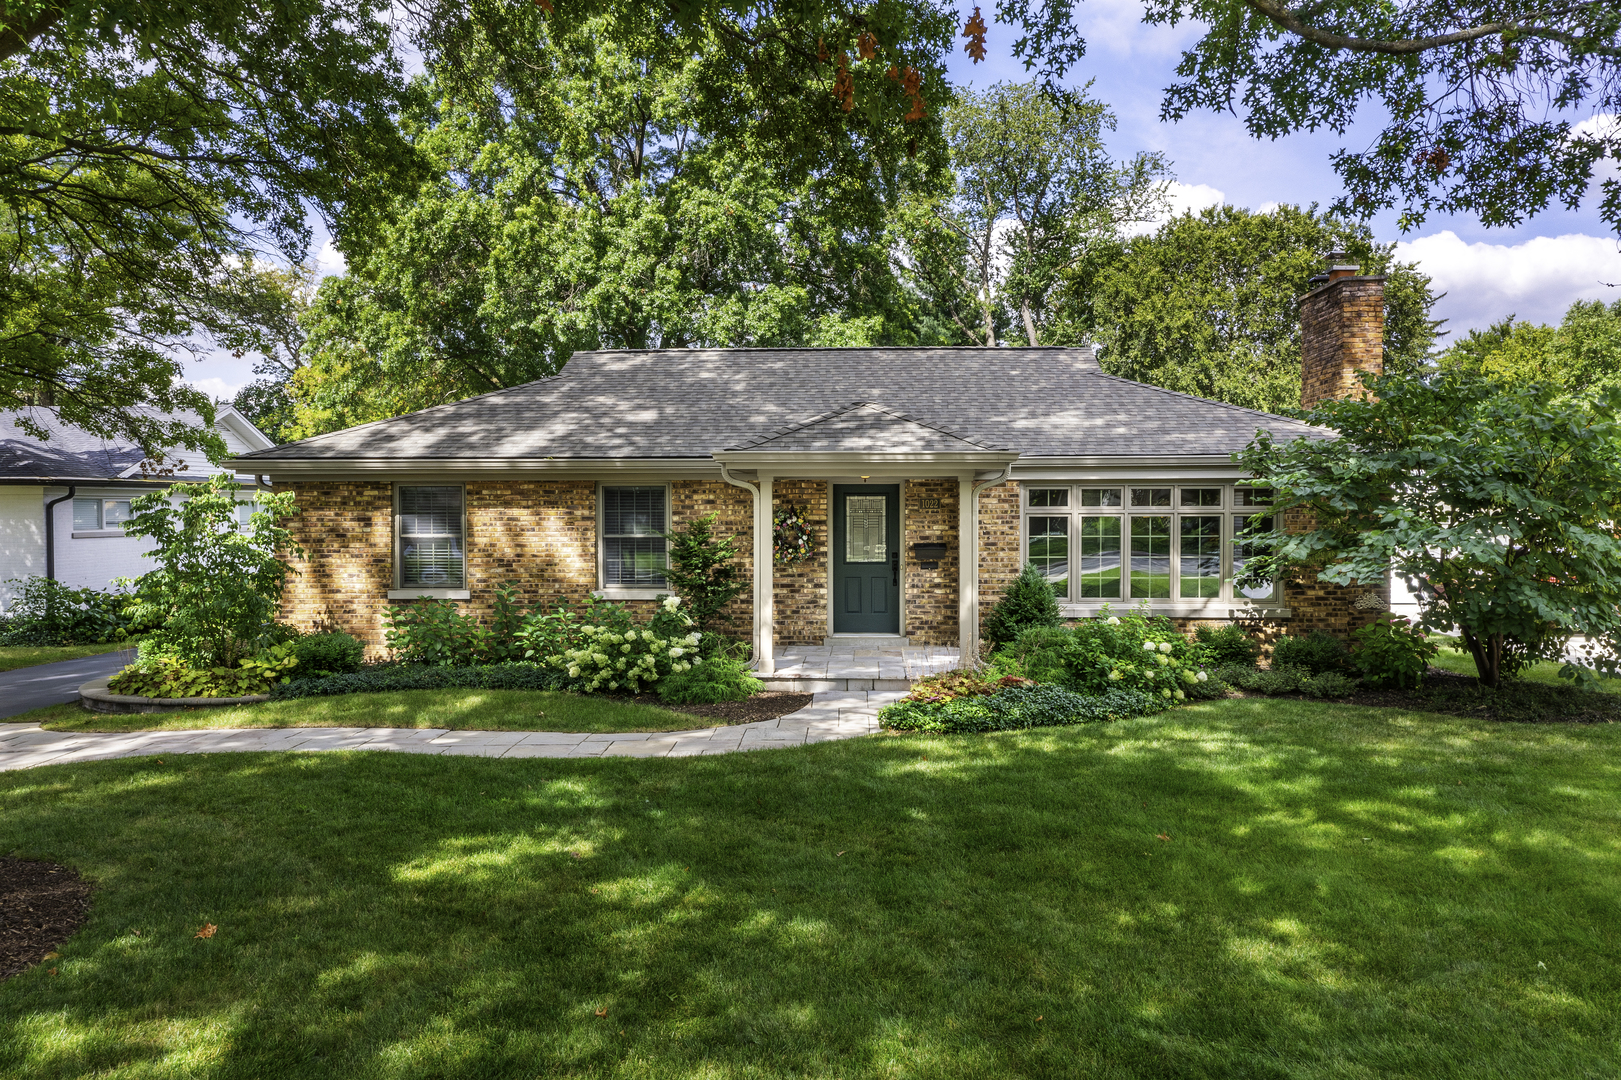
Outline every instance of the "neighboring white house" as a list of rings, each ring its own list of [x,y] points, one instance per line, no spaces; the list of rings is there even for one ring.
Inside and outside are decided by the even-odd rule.
[[[131,498],[168,486],[171,479],[200,479],[225,470],[193,451],[167,451],[165,466],[187,465],[172,478],[144,477],[140,467],[147,454],[137,446],[109,441],[58,421],[51,408],[30,409],[31,417],[51,433],[45,442],[18,429],[13,416],[0,416],[0,603],[9,608],[16,588],[8,580],[30,576],[51,576],[68,586],[106,588],[114,578],[140,575],[153,567],[152,560],[142,557],[150,542],[124,535],[120,523],[128,517]],[[221,405],[214,426],[232,457],[276,445],[233,407]],[[250,473],[235,473],[247,500],[258,479]]]

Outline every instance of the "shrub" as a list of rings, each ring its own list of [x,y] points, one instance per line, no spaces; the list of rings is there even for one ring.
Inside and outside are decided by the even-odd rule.
[[[1457,678],[1431,678],[1417,692],[1424,708],[1433,711],[1507,722],[1547,723],[1556,722],[1587,723],[1621,723],[1621,695],[1584,689],[1573,685],[1506,680],[1495,690],[1476,681]]]
[[[1440,650],[1437,645],[1429,641],[1424,632],[1411,626],[1405,617],[1387,615],[1380,615],[1377,621],[1354,632],[1352,636],[1357,646],[1352,658],[1358,669],[1374,684],[1408,689],[1419,686],[1430,659]]]
[[[1347,698],[1357,689],[1358,681],[1341,673],[1328,671],[1302,679],[1299,685],[1300,690],[1305,696],[1315,698]]]
[[[664,534],[669,546],[669,563],[665,574],[674,592],[684,599],[693,624],[701,631],[707,631],[725,606],[749,587],[738,558],[736,534],[723,539],[713,533],[718,514],[712,512],[687,522],[681,530]]]
[[[764,686],[741,661],[728,657],[716,657],[697,663],[685,670],[675,671],[657,681],[657,691],[661,699],[676,704],[711,704],[729,701],[742,700],[762,691]]]
[[[643,683],[652,683],[675,672],[685,672],[695,665],[709,663],[696,652],[703,638],[681,610],[679,597],[665,596],[651,622],[643,629],[625,625],[630,617],[619,608],[608,612],[614,619],[610,623],[581,625],[578,646],[544,658],[546,664],[566,670],[569,687],[584,692],[625,689],[639,693]]]
[[[1008,585],[986,619],[985,636],[990,643],[998,646],[1012,642],[1025,628],[1058,626],[1061,619],[1053,589],[1036,564],[1027,563],[1017,578]]]
[[[1027,676],[1040,682],[1055,682],[1080,693],[1099,694],[1111,689],[1134,690],[1153,695],[1169,703],[1185,700],[1191,687],[1209,681],[1209,675],[1199,663],[1199,652],[1163,617],[1149,617],[1135,612],[1122,617],[1104,613],[1068,628],[1034,628],[1023,632],[1011,645],[1011,650],[1022,663]]]
[[[1253,666],[1261,656],[1262,646],[1238,625],[1228,624],[1220,627],[1200,626],[1195,629],[1195,642],[1202,647],[1207,661],[1214,665],[1231,663]]]
[[[529,662],[505,662],[500,664],[457,667],[389,664],[363,668],[357,672],[314,679],[301,679],[275,685],[270,692],[274,699],[431,689],[498,689],[548,691],[560,689],[566,677],[557,669]]]
[[[472,614],[461,614],[455,601],[424,599],[407,606],[391,607],[385,619],[385,641],[392,652],[404,663],[470,666],[520,659],[526,654],[526,647],[520,635],[526,624],[526,615],[518,597],[518,586],[512,582],[505,582],[495,587],[494,609],[488,625]]]
[[[1269,670],[1258,670],[1237,665],[1227,665],[1217,670],[1217,676],[1221,680],[1246,691],[1270,695],[1293,693],[1299,690],[1303,681],[1311,676],[1310,672],[1303,668],[1275,665]]]
[[[1341,640],[1322,630],[1315,630],[1305,636],[1287,636],[1280,638],[1274,647],[1271,662],[1272,667],[1291,667],[1302,668],[1313,675],[1329,671],[1342,672],[1350,666],[1348,647]]]
[[[338,631],[305,635],[293,640],[293,647],[298,663],[292,674],[297,679],[317,678],[357,671],[361,666],[364,655],[364,644],[348,633]]]
[[[1149,714],[1163,707],[1150,696],[1132,691],[1112,690],[1100,695],[1082,695],[1048,683],[1008,687],[993,694],[961,697],[941,702],[922,702],[904,699],[880,710],[879,721],[886,729],[940,733],[965,733],[1104,722]]]
[[[1017,675],[997,675],[994,670],[985,671],[953,670],[924,677],[914,684],[906,700],[931,703],[943,702],[958,698],[993,694],[1006,687],[1026,684],[1031,681]]]
[[[158,698],[227,698],[265,694],[273,686],[287,680],[298,661],[290,644],[282,644],[256,656],[243,659],[234,667],[197,668],[186,659],[174,656],[141,657],[136,663],[125,668],[109,681],[111,693]]]
[[[134,618],[163,624],[155,633],[172,642],[177,656],[198,669],[234,668],[239,660],[255,653],[262,629],[271,623],[290,567],[281,556],[301,553],[278,519],[296,511],[292,493],[256,495],[257,509],[246,528],[240,525],[235,476],[222,472],[200,483],[179,483],[132,499],[132,517],[123,525],[127,535],[149,537],[156,546],[146,554],[159,564],[138,580]]]
[[[0,630],[0,645],[56,645],[95,644],[120,640],[144,628],[134,616],[134,599],[130,593],[70,587],[48,578],[32,576],[22,579],[10,579],[7,583],[21,586]]]

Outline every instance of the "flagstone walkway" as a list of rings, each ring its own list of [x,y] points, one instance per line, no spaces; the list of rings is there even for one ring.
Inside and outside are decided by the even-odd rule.
[[[243,751],[389,750],[409,753],[517,758],[536,757],[683,757],[802,745],[871,734],[878,731],[877,712],[884,705],[904,697],[904,691],[849,691],[816,693],[810,706],[776,719],[745,724],[671,732],[586,734],[582,733],[353,727],[204,729],[110,733],[68,733],[42,730],[37,724],[0,724],[0,772],[46,765],[126,757]]]

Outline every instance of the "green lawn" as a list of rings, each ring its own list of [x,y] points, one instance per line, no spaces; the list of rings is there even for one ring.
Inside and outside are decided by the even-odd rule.
[[[0,850],[72,864],[99,884],[89,924],[50,965],[0,984],[0,1075],[25,1077],[1045,1077],[1614,1077],[1621,1058],[1621,726],[1508,725],[1310,702],[1242,698],[1111,725],[982,736],[869,738],[797,749],[679,760],[504,760],[342,753],[142,758],[0,773]]]
[[[1447,643],[1451,639],[1435,636],[1431,638],[1441,645],[1441,650],[1431,661],[1432,665],[1447,671],[1477,678],[1478,672],[1473,656],[1453,650]],[[1549,662],[1540,662],[1533,665],[1518,677],[1527,681],[1554,684],[1569,684],[1570,680],[1559,677],[1558,673],[1563,664]],[[1611,693],[1621,693],[1621,680],[1603,679],[1594,688]]]
[[[540,730],[574,732],[629,732],[683,730],[715,726],[725,721],[594,696],[540,691],[441,689],[300,698],[239,707],[203,708],[156,714],[109,714],[88,712],[76,703],[45,708],[9,718],[10,722],[38,722],[51,731],[124,731],[169,729],[352,726],[502,730]]]
[[[133,649],[136,645],[131,641],[102,644],[63,646],[22,646],[0,647],[0,672],[9,671],[36,665],[80,658],[125,649]]]

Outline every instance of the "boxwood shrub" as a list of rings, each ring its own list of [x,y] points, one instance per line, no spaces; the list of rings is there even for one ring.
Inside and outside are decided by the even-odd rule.
[[[530,662],[517,661],[486,665],[454,666],[428,665],[380,665],[354,672],[321,678],[298,680],[274,686],[270,692],[274,699],[412,690],[465,688],[476,689],[557,690],[567,681],[565,672]]]
[[[1153,697],[1137,691],[1110,690],[1096,696],[1079,694],[1048,683],[1011,687],[989,695],[961,697],[941,702],[899,701],[879,711],[880,723],[887,729],[939,733],[966,733],[1104,722],[1150,714],[1164,707]]]

